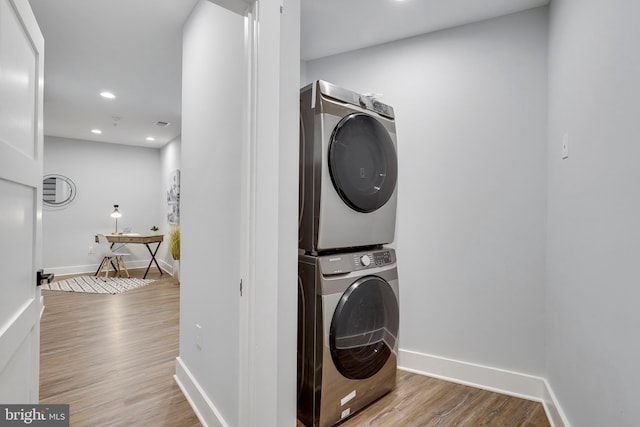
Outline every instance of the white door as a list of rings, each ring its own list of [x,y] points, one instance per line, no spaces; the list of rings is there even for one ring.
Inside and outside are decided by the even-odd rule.
[[[36,288],[36,272],[41,266],[41,228],[43,153],[42,115],[43,111],[43,61],[44,41],[27,0],[0,0],[0,368],[0,402],[4,404],[19,403],[38,403],[40,319],[42,305],[39,288]]]

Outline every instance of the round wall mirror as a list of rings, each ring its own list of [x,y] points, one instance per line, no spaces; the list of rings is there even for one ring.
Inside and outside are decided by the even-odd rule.
[[[44,175],[43,184],[43,206],[51,208],[62,208],[67,206],[76,198],[76,187],[74,182],[70,178],[60,175],[54,174]]]

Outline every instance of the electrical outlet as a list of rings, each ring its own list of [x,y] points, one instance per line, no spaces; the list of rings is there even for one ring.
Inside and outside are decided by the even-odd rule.
[[[569,155],[569,133],[565,132],[562,139],[562,159],[568,159]]]
[[[202,339],[202,327],[198,324],[195,325],[196,329],[196,334],[195,339],[196,347],[200,350],[202,350],[203,346]]]

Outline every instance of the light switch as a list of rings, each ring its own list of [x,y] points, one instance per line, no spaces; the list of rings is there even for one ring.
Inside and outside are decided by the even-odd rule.
[[[202,329],[201,325],[197,324],[195,325],[196,329],[196,334],[195,339],[196,347],[200,350],[202,350],[203,346],[202,337]]]

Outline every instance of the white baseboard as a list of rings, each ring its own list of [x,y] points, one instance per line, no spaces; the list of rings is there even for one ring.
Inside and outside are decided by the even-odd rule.
[[[81,274],[94,274],[97,270],[100,264],[94,264],[70,266],[56,267],[48,267],[44,269],[46,273],[52,273],[58,276]],[[136,260],[126,261],[127,267],[129,269],[146,268],[148,266],[150,259],[145,260]],[[172,274],[173,266],[162,260],[158,260],[161,269],[168,274]],[[155,263],[150,269],[156,269]]]
[[[545,386],[543,393],[543,403],[547,416],[552,427],[571,427],[569,422],[560,405],[552,389],[546,380],[544,380]]]
[[[552,427],[570,427],[549,385],[544,378],[501,369],[484,366],[436,356],[400,349],[398,360],[399,369],[408,371],[457,383],[542,403]]]
[[[229,427],[223,418],[215,406],[210,400],[179,356],[176,359],[176,373],[173,377],[197,416],[204,427]]]

